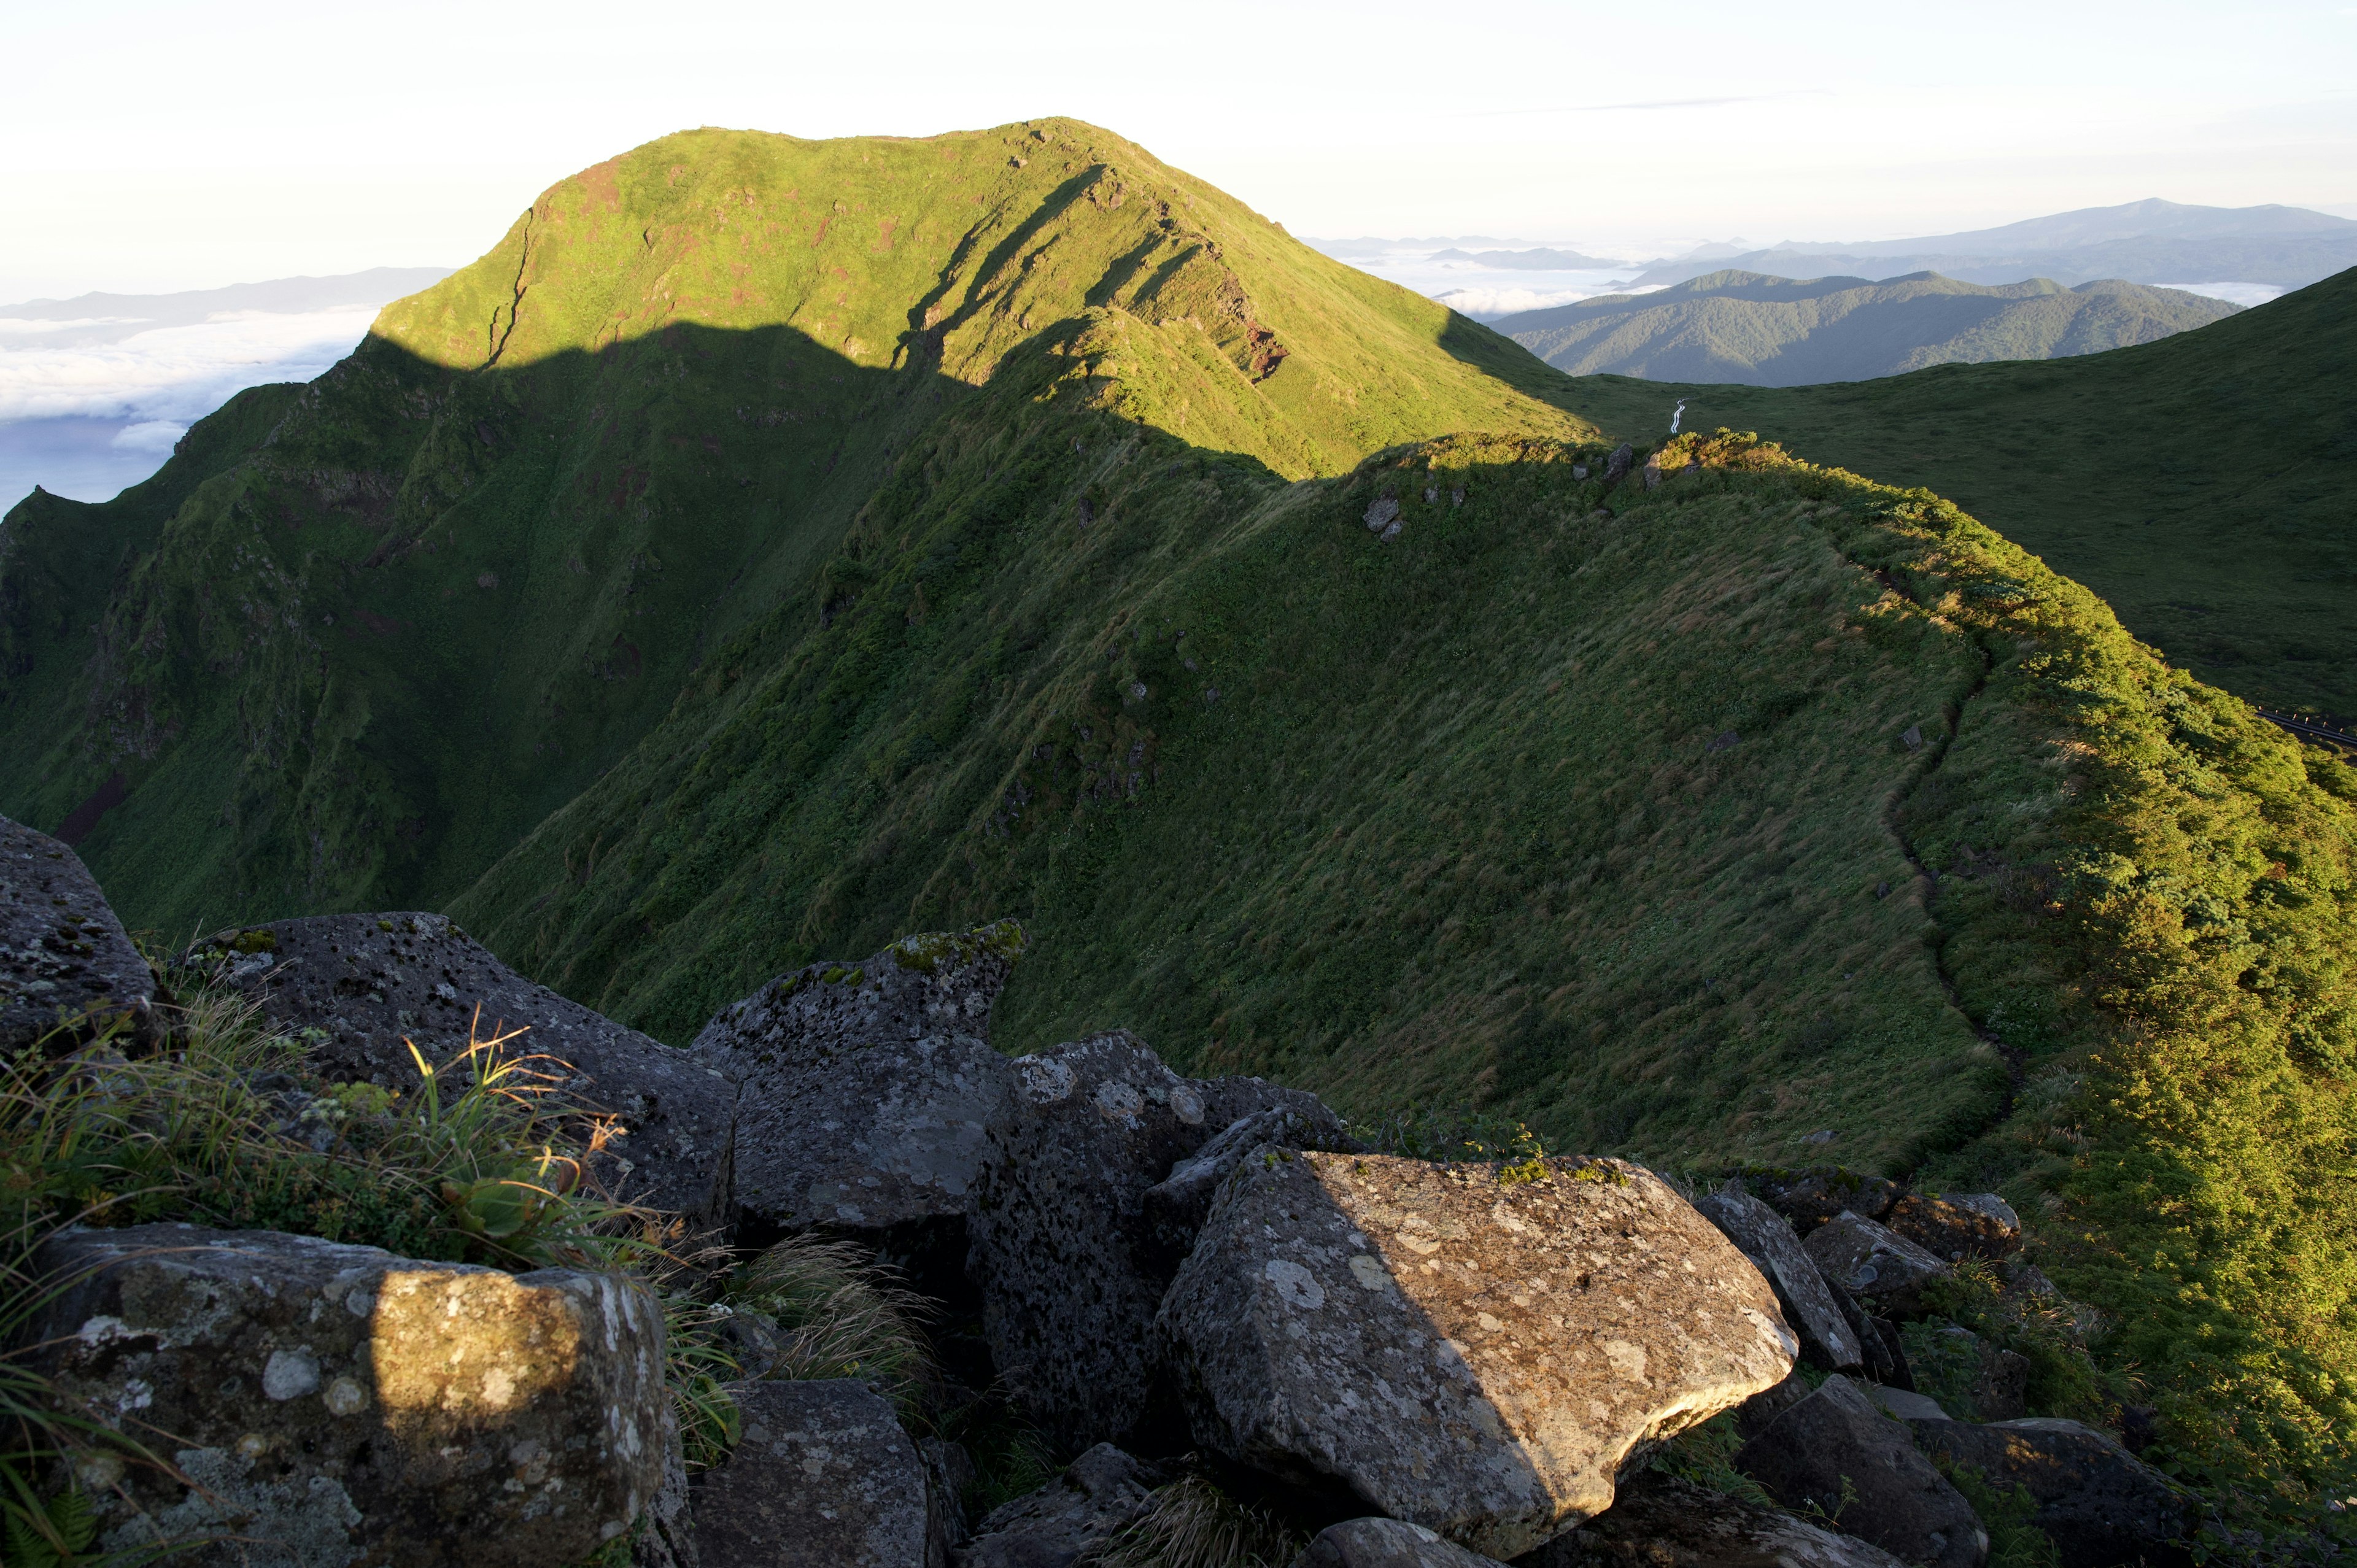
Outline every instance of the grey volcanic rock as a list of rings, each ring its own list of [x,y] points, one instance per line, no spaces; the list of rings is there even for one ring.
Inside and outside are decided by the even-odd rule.
[[[888,1402],[865,1383],[847,1380],[740,1382],[729,1386],[742,1420],[741,1438],[727,1460],[701,1477],[694,1487],[697,1547],[705,1568],[927,1568],[928,1489],[923,1463]]]
[[[981,1478],[970,1454],[962,1444],[934,1436],[919,1440],[917,1446],[925,1469],[928,1492],[927,1561],[930,1568],[946,1568],[953,1551],[966,1540],[969,1532],[964,1496]]]
[[[665,1429],[662,1436],[662,1468],[661,1483],[643,1517],[643,1527],[632,1543],[631,1568],[700,1568],[688,1477],[675,1410],[665,1406]]]
[[[1340,1522],[1321,1531],[1295,1563],[1293,1568],[1497,1568],[1496,1560],[1460,1547],[1424,1526],[1387,1518],[1371,1517]]]
[[[64,1025],[66,1042],[87,1038],[118,1017],[130,1020],[135,1045],[151,1035],[151,1002],[156,991],[154,977],[78,856],[69,845],[0,817],[0,1050],[16,1052]]]
[[[1132,1034],[1115,1030],[1014,1061],[1017,1090],[994,1130],[972,1219],[968,1273],[983,1293],[985,1331],[994,1359],[1031,1419],[1067,1447],[1121,1437],[1146,1410],[1154,1370],[1152,1326],[1168,1281],[1145,1209],[1146,1192],[1232,1121],[1269,1109],[1290,1108],[1314,1125],[1325,1114],[1312,1096],[1249,1079],[1197,1081],[1174,1073]]]
[[[1899,1557],[1857,1537],[1827,1530],[1786,1513],[1752,1505],[1720,1492],[1659,1471],[1650,1471],[1623,1487],[1612,1509],[1520,1559],[1514,1568],[1904,1568]]]
[[[442,916],[424,912],[311,917],[225,930],[191,948],[178,961],[217,969],[227,984],[257,998],[269,1019],[288,1030],[316,1029],[311,1062],[328,1076],[410,1090],[418,1078],[405,1038],[438,1067],[464,1052],[473,1028],[488,1038],[495,1027],[528,1031],[501,1048],[510,1055],[544,1058],[533,1066],[555,1073],[565,1096],[579,1105],[617,1113],[628,1134],[614,1149],[625,1195],[707,1220],[725,1218],[735,1089],[688,1056],[520,976]]]
[[[1007,1060],[986,1044],[990,1008],[1024,942],[1019,926],[1008,921],[972,932],[909,937],[858,965],[814,964],[777,979],[716,1015],[694,1039],[689,1054],[739,1084],[734,1191],[739,1208],[776,1225],[866,1230],[963,1217],[970,1210],[991,1123],[1006,1104],[1014,1079]]]
[[[1959,1325],[1949,1323],[1934,1326],[1931,1333],[1916,1341],[1920,1356],[1916,1374],[1943,1391],[1974,1421],[2007,1421],[2026,1416],[2029,1363],[2024,1356],[1996,1346]]]
[[[2040,1504],[2030,1520],[2055,1542],[2063,1568],[2110,1568],[2140,1561],[2156,1563],[2188,1561],[2183,1541],[2198,1519],[2195,1499],[2163,1476],[2104,1434],[2075,1422],[2051,1418],[2008,1421],[1982,1425],[1949,1421],[1911,1423],[1918,1445],[1976,1470],[2002,1492],[2024,1487]]]
[[[1782,1381],[1752,1396],[1736,1409],[1734,1423],[1740,1441],[1748,1441],[1763,1430],[1778,1417],[1814,1391],[1804,1377],[1796,1369]]]
[[[1003,1505],[981,1520],[974,1538],[951,1556],[955,1568],[1071,1568],[1084,1548],[1111,1538],[1144,1512],[1152,1488],[1162,1481],[1159,1473],[1110,1444],[1099,1444],[1081,1455],[1058,1479],[1039,1490]]]
[[[1523,1552],[1611,1505],[1617,1477],[1650,1446],[1783,1380],[1798,1348],[1769,1286],[1748,1260],[1655,1176],[1619,1161],[1548,1160],[1536,1169],[1261,1149],[1238,1165],[1165,1303],[1158,1323],[1199,1442],[1282,1477],[1337,1477],[1378,1509],[1497,1557]]]
[[[1720,1189],[1699,1199],[1695,1207],[1750,1259],[1775,1290],[1787,1322],[1799,1335],[1805,1353],[1813,1363],[1830,1370],[1853,1370],[1866,1364],[1866,1349],[1788,1221],[1765,1203],[1751,1196],[1738,1179],[1729,1178]]]
[[[167,1450],[196,1488],[142,1466],[90,1477],[108,1549],[137,1546],[151,1531],[226,1533],[273,1542],[298,1562],[439,1563],[474,1568],[567,1568],[628,1530],[662,1487],[670,1423],[662,1314],[653,1300],[612,1278],[553,1269],[514,1276],[493,1269],[402,1260],[382,1251],[289,1235],[152,1225],[66,1233],[43,1246],[36,1266],[63,1284],[27,1326],[35,1368],[51,1377],[70,1405]],[[177,1560],[209,1565],[246,1561],[226,1543]]]
[[[1349,1134],[1340,1117],[1318,1102],[1308,1111],[1294,1105],[1280,1106],[1236,1120],[1193,1155],[1174,1165],[1168,1176],[1144,1194],[1145,1213],[1156,1245],[1169,1257],[1173,1269],[1191,1248],[1205,1221],[1220,1184],[1248,1152],[1264,1144],[1290,1148],[1356,1153],[1363,1146]]]
[[[1873,1312],[1908,1316],[1921,1309],[1923,1287],[1952,1272],[1949,1263],[1871,1219],[1847,1210],[1810,1233],[1803,1249],[1827,1282],[1846,1291]]]
[[[2019,1248],[2021,1227],[2018,1216],[2002,1198],[1992,1193],[1967,1194],[1910,1195],[1895,1204],[1887,1221],[1891,1230],[1939,1257],[1955,1262],[1968,1256],[2000,1259]]]
[[[1844,1530],[1909,1561],[1939,1568],[1980,1568],[1987,1554],[1987,1536],[1966,1501],[1914,1446],[1906,1425],[1881,1412],[1851,1380],[1837,1373],[1742,1446],[1732,1462],[1788,1509],[1812,1509],[1839,1520]]]
[[[1822,1167],[1803,1171],[1757,1176],[1753,1179],[1760,1196],[1773,1208],[1787,1216],[1803,1237],[1846,1209],[1878,1221],[1887,1217],[1901,1192],[1894,1182],[1837,1167]]]

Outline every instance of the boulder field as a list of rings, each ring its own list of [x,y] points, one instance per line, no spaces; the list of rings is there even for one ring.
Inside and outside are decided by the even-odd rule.
[[[957,1429],[863,1375],[790,1381],[772,1354],[746,1355],[724,1444],[691,1477],[667,1375],[665,1306],[643,1282],[565,1269],[511,1273],[285,1234],[163,1225],[54,1233],[36,1261],[52,1283],[18,1326],[16,1348],[74,1404],[173,1456],[134,1475],[81,1475],[105,1548],[202,1535],[188,1562],[621,1568],[1068,1568],[1119,1550],[1137,1563],[1184,1506],[1224,1496],[1300,1564],[1678,1568],[1981,1568],[1990,1537],[1952,1477],[1973,1470],[1999,1496],[2026,1490],[2065,1568],[2179,1560],[2194,1519],[2186,1496],[2104,1431],[2023,1415],[2021,1359],[1953,1326],[1914,1328],[1962,1259],[2004,1259],[2021,1244],[2018,1218],[1989,1194],[1922,1194],[1844,1171],[1747,1173],[1703,1194],[1620,1159],[1430,1162],[1367,1147],[1316,1097],[1254,1079],[1187,1078],[1123,1029],[1010,1059],[989,1045],[990,1008],[1025,942],[1014,923],[906,939],[860,962],[810,964],[720,1012],[683,1050],[622,1026],[518,976],[439,915],[400,913],[287,919],[209,937],[167,970],[182,984],[241,992],[329,1079],[393,1087],[498,1034],[537,1057],[567,1107],[608,1121],[600,1177],[741,1253],[812,1231],[898,1267],[963,1377],[1010,1411],[1034,1456],[1033,1490],[993,1497]],[[0,978],[20,1048],[171,1049],[168,994],[113,950],[121,932],[69,848],[5,823]],[[1652,1463],[1676,1437],[1726,1412],[1749,1501]],[[1974,1422],[1910,1387],[1909,1343],[1964,1369]],[[734,1342],[771,1344],[749,1314]]]

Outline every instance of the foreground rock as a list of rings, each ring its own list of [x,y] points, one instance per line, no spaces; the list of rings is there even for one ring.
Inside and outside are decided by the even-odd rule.
[[[144,1441],[168,1434],[167,1448],[195,1489],[143,1466],[85,1477],[108,1550],[130,1550],[161,1534],[232,1534],[306,1563],[447,1563],[474,1568],[568,1568],[630,1528],[662,1487],[668,1414],[662,1316],[652,1300],[610,1278],[554,1269],[515,1276],[487,1268],[404,1261],[378,1250],[287,1235],[152,1225],[100,1232],[68,1232],[42,1248],[37,1267],[65,1283],[27,1329],[45,1348],[34,1359],[72,1405]],[[226,1543],[176,1560],[210,1564],[244,1560]]]
[[[747,1382],[729,1385],[742,1421],[740,1439],[727,1460],[699,1477],[693,1489],[697,1552],[705,1568],[926,1568],[928,1557],[928,1488],[924,1466],[888,1402],[864,1383],[850,1380]]]
[[[1822,1529],[1786,1513],[1761,1508],[1657,1470],[1645,1473],[1623,1488],[1612,1509],[1520,1559],[1515,1568],[1902,1568],[1900,1559],[1864,1540]]]
[[[857,965],[815,964],[780,978],[716,1015],[695,1037],[689,1054],[745,1088],[739,1103],[733,1192],[742,1211],[772,1225],[875,1231],[951,1220],[960,1250],[990,1126],[1006,1102],[1014,1080],[1007,1060],[986,1044],[990,1008],[1024,942],[1020,928],[1009,921],[972,932],[910,937]]]
[[[1332,1120],[1313,1097],[1252,1079],[1193,1080],[1174,1073],[1133,1035],[1114,1030],[1013,1062],[1017,1089],[993,1134],[972,1220],[969,1273],[983,1293],[985,1331],[995,1363],[1032,1420],[1066,1448],[1125,1435],[1146,1408],[1154,1369],[1152,1326],[1168,1277],[1146,1210],[1146,1193],[1232,1121],[1286,1107],[1308,1120]]]
[[[1845,1212],[1810,1232],[1803,1249],[1827,1282],[1846,1291],[1874,1313],[1908,1317],[1922,1311],[1924,1287],[1950,1273],[1950,1264],[1880,1224],[1854,1212]]]
[[[1787,1322],[1798,1333],[1805,1354],[1813,1363],[1830,1370],[1856,1370],[1866,1364],[1866,1349],[1788,1221],[1772,1208],[1746,1191],[1738,1180],[1729,1178],[1718,1191],[1705,1196],[1695,1206],[1752,1262],[1774,1289]]]
[[[2157,1564],[2189,1561],[2184,1541],[2198,1519],[2193,1498],[2102,1434],[2075,1422],[2051,1418],[2009,1421],[1983,1425],[1950,1421],[1911,1423],[1918,1444],[1977,1471],[2000,1492],[2024,1487],[2040,1504],[2030,1521],[2054,1541],[2063,1568],[2108,1568],[2142,1562]]]
[[[1740,1447],[1733,1463],[1789,1509],[1813,1509],[1848,1532],[1904,1559],[1936,1568],[1978,1568],[1986,1557],[1988,1540],[1971,1507],[1911,1443],[1908,1426],[1882,1412],[1854,1383],[1837,1373]]]
[[[133,1046],[144,1044],[152,1033],[153,975],[76,854],[63,843],[0,817],[0,1051],[16,1052],[50,1036],[58,1044],[75,1044],[116,1023],[129,1026]]]
[[[1318,1533],[1293,1568],[1497,1568],[1496,1560],[1458,1546],[1423,1526],[1386,1518],[1372,1517],[1340,1522]]]
[[[1615,1478],[1638,1451],[1781,1381],[1797,1349],[1768,1285],[1740,1252],[1652,1173],[1620,1162],[1556,1160],[1518,1168],[1264,1149],[1239,1165],[1163,1306],[1160,1324],[1199,1442],[1283,1477],[1337,1477],[1383,1511],[1500,1558],[1526,1551],[1612,1504]]]
[[[1969,1256],[2000,1260],[2019,1247],[2021,1227],[2018,1213],[1996,1194],[1912,1194],[1897,1202],[1887,1219],[1889,1229],[1939,1258],[1956,1262]]]
[[[1082,1454],[1050,1486],[1011,1501],[984,1518],[972,1539],[952,1555],[955,1568],[1071,1568],[1085,1548],[1109,1540],[1145,1512],[1152,1489],[1163,1479],[1156,1470],[1110,1444],[1099,1444]]]
[[[1143,1203],[1146,1224],[1155,1246],[1173,1272],[1194,1244],[1208,1217],[1217,1189],[1245,1155],[1262,1144],[1336,1152],[1359,1152],[1360,1147],[1338,1117],[1319,1102],[1307,1109],[1289,1103],[1236,1120],[1193,1155],[1177,1162],[1168,1177],[1145,1192]]]
[[[626,1131],[615,1169],[625,1195],[712,1223],[726,1218],[735,1089],[684,1054],[522,978],[439,914],[398,913],[312,917],[222,931],[190,950],[179,961],[217,970],[230,986],[258,999],[266,1016],[283,1028],[321,1030],[310,1051],[310,1065],[332,1079],[368,1081],[407,1091],[419,1080],[407,1040],[437,1067],[463,1054],[479,1020],[482,1037],[518,1027],[528,1031],[502,1048],[510,1057],[535,1057],[534,1069],[553,1072],[568,1100],[618,1114]]]

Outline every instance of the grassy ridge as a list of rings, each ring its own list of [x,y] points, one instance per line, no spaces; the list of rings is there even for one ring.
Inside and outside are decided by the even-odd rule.
[[[2068,288],[2042,278],[1995,286],[1964,283],[1932,273],[1869,283],[1857,277],[1823,277],[1800,282],[1732,270],[1715,272],[1644,295],[1615,295],[1507,317],[1490,325],[1569,375],[1612,373],[1660,380],[1736,382],[1783,387],[1892,375],[1940,363],[2061,358],[2153,341],[2234,315],[2237,306],[2177,291],[2106,281]]]
[[[2183,667],[2252,701],[2357,717],[2357,550],[2347,521],[2357,499],[2357,412],[2330,392],[2357,348],[2357,272],[2347,273],[2213,325],[2159,342],[2064,361],[1941,367],[1871,383],[1778,389],[1586,378],[1568,403],[1617,432],[1660,436],[1678,399],[1687,399],[1686,427],[1754,429],[1809,458],[1946,496],[2105,598],[2130,629]]]

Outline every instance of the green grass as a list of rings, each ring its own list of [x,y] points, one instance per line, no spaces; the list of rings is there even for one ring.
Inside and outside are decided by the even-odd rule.
[[[2237,306],[2180,292],[2113,282],[2068,288],[2043,278],[1996,286],[1964,283],[1932,273],[1874,283],[1849,276],[1798,281],[1723,270],[1642,295],[1614,295],[1512,316],[1490,324],[1551,364],[1575,376],[1606,373],[1689,382],[1735,382],[1780,387],[1888,376],[1942,363],[2054,359],[2153,341],[2234,315]]]
[[[1752,428],[1800,456],[1897,485],[1931,488],[2104,598],[2131,631],[2201,678],[2255,702],[2357,718],[2357,413],[2335,392],[2357,347],[2357,272],[2349,272],[2215,324],[2158,343],[2050,362],[1944,366],[1870,382],[1784,388],[1680,384],[1602,376],[1583,379],[1565,403],[1619,434],[1659,439],[1679,398],[1687,399],[1685,428]]]

